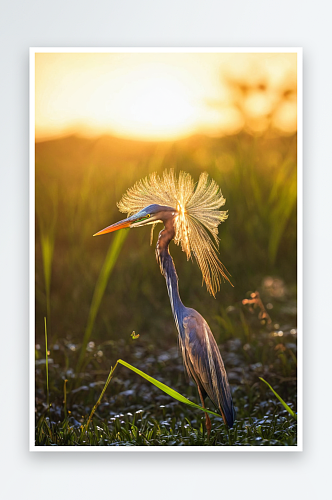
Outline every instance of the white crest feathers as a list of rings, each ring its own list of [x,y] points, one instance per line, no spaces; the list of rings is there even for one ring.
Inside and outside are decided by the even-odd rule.
[[[218,225],[228,218],[227,211],[221,211],[220,208],[225,204],[225,200],[216,182],[208,176],[206,172],[201,174],[196,186],[190,174],[180,171],[178,179],[173,170],[164,171],[161,177],[156,172],[139,181],[124,194],[118,205],[119,210],[129,216],[134,214],[151,204],[157,204],[169,206],[175,209],[178,213],[174,223],[176,232],[174,240],[177,245],[181,245],[182,249],[186,253],[188,261],[193,255],[200,269],[208,291],[214,296],[220,288],[221,279],[229,280],[226,269],[220,261],[217,254],[219,245],[218,230]]]

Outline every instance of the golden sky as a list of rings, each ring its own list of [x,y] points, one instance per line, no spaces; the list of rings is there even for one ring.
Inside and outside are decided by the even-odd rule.
[[[36,139],[41,140],[72,133],[88,136],[111,134],[123,137],[150,140],[165,140],[174,139],[197,133],[212,135],[234,134],[244,128],[250,132],[259,133],[270,127],[284,134],[294,133],[296,129],[296,54],[176,53],[36,53],[35,58],[35,119]]]

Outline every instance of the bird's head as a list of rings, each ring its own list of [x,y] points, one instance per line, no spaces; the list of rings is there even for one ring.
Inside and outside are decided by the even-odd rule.
[[[219,209],[224,205],[225,201],[219,187],[214,180],[210,180],[207,173],[202,173],[196,185],[189,173],[180,172],[178,178],[172,169],[164,172],[161,177],[156,173],[151,174],[146,178],[139,181],[123,195],[118,205],[120,211],[127,214],[127,218],[109,226],[95,234],[98,235],[106,234],[127,227],[133,228],[151,224],[152,229],[150,242],[152,243],[153,229],[158,222],[164,223],[166,229],[174,231],[173,239],[175,244],[180,245],[189,260],[194,257],[202,272],[203,280],[206,284],[208,290],[213,296],[220,288],[220,283],[222,279],[229,281],[226,268],[222,265],[217,255],[219,243],[218,232],[218,224],[227,219],[228,213]]]
[[[151,204],[153,205],[149,205],[135,214],[125,219],[115,223],[94,234],[94,236],[106,234],[120,229],[127,228],[131,228],[140,227],[151,224],[163,223],[166,224],[168,220],[173,220],[178,214],[177,210],[173,208],[168,206],[164,206],[156,204]]]

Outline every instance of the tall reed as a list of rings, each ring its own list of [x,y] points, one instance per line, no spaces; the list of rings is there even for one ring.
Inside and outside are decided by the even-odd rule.
[[[116,233],[109,248],[101,270],[95,287],[88,318],[87,324],[84,335],[80,355],[76,367],[76,374],[81,370],[84,361],[86,349],[92,333],[96,318],[102,299],[104,295],[109,278],[117,260],[124,242],[128,234],[129,229],[125,229]]]
[[[55,242],[55,234],[58,211],[58,193],[57,189],[50,189],[46,195],[46,190],[42,190],[41,186],[36,186],[36,210],[39,224],[40,238],[43,266],[44,280],[46,299],[46,315],[49,331],[51,328],[51,301],[50,297],[51,291],[51,285],[52,267]],[[44,198],[44,203],[38,202],[38,198]]]
[[[47,327],[47,321],[45,316],[44,318],[45,340],[45,357],[46,377],[46,390],[47,406],[47,410],[49,410],[49,381],[48,362],[48,346]]]
[[[258,378],[265,383],[274,394],[281,403],[283,406],[292,417],[296,420],[297,420],[297,415],[293,411],[281,397],[272,387],[266,380],[261,377]]]

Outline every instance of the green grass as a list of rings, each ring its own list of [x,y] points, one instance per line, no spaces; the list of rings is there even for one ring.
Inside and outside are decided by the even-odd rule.
[[[85,351],[91,336],[98,311],[103,297],[112,271],[119,256],[123,244],[128,234],[128,230],[118,231],[112,240],[103,265],[95,287],[88,318],[87,324],[82,343],[80,354],[76,368],[76,373],[78,373],[82,367],[83,362],[85,355]]]
[[[285,402],[281,397],[271,386],[267,381],[260,377],[259,377],[270,389],[281,403],[288,413],[296,420],[297,420],[297,416],[294,412]]]
[[[194,422],[185,417],[178,419],[166,413],[165,419],[160,415],[148,411],[111,418],[111,422],[105,421],[94,422],[86,433],[82,428],[73,425],[67,420],[59,424],[50,423],[48,419],[43,417],[38,423],[37,432],[37,445],[42,446],[146,446],[266,446],[296,446],[296,426],[290,418],[272,415],[256,420],[248,418],[240,421],[236,421],[233,429],[227,430],[221,422],[213,422],[210,438],[207,437],[205,429],[205,418],[197,417]]]
[[[197,405],[169,387],[131,365],[120,359],[119,359],[110,371],[102,391],[88,418],[87,423],[81,426],[81,432],[79,440],[79,444],[83,444],[84,437],[91,435],[89,427],[95,413],[102,400],[103,397],[118,365],[118,363],[128,368],[154,385],[174,399],[191,407],[213,415],[219,418],[220,415],[207,409]],[[132,435],[137,439],[138,429],[132,423],[131,426]],[[152,437],[154,435],[153,431],[148,433],[148,437]]]
[[[218,417],[220,417],[220,415],[196,404],[186,398],[173,389],[164,384],[131,365],[123,360],[119,359],[111,370],[107,379],[104,387],[101,394],[98,399],[89,417],[86,427],[87,430],[95,412],[97,408],[101,402],[103,396],[114,374],[116,368],[118,364],[122,364],[148,381],[154,385],[167,394],[175,400],[180,402],[186,404],[191,407]]]
[[[46,400],[47,408],[49,408],[49,378],[48,359],[48,350],[47,331],[47,321],[45,316],[44,318],[45,338],[45,358],[46,378]]]
[[[81,385],[67,393],[67,398],[63,399],[63,378],[67,376],[76,377],[74,371],[66,370],[61,362],[67,349],[73,367],[77,352],[71,350],[64,344],[51,347],[50,380],[51,406],[48,414],[43,403],[42,364],[37,366],[37,401],[36,446],[50,445],[161,446],[167,445],[182,446],[252,446],[286,446],[297,445],[297,424],[289,412],[296,412],[296,359],[292,355],[296,345],[296,335],[293,328],[276,331],[273,326],[263,325],[254,317],[238,306],[226,313],[233,335],[220,346],[232,388],[237,417],[234,428],[230,430],[224,425],[221,416],[215,413],[212,417],[212,429],[210,440],[206,434],[205,421],[202,409],[197,405],[188,406],[188,400],[180,395],[184,393],[192,401],[199,401],[195,386],[184,377],[181,357],[175,346],[165,352],[161,344],[151,345],[148,339],[140,337],[134,341],[130,334],[125,340],[107,341],[89,348],[86,353],[87,358],[86,371],[78,380]],[[287,408],[271,395],[270,389],[261,384],[260,377],[268,372],[276,390],[286,398]],[[120,359],[115,373],[106,368],[113,352],[129,359],[143,371]],[[244,321],[251,334],[250,344],[242,330]],[[287,374],[279,355],[281,350],[287,362]],[[259,363],[256,359],[263,359],[266,350],[265,364]],[[208,403],[208,409],[213,412],[215,407]],[[156,387],[150,385],[151,381]]]
[[[296,391],[297,358],[296,353],[296,137],[260,136],[241,135],[219,139],[196,137],[172,143],[151,143],[108,138],[89,140],[70,137],[36,145],[36,209],[39,223],[36,227],[36,445],[101,445],[120,446],[263,445],[287,446],[296,444],[296,422],[281,403],[259,379],[267,380],[292,412],[296,413],[297,396]],[[211,438],[207,438],[202,412],[176,401],[143,378],[119,365],[102,399],[98,399],[108,377],[111,360],[120,359],[192,401],[199,403],[196,387],[185,377],[181,356],[177,349],[176,332],[164,281],[149,243],[150,228],[141,228],[93,238],[94,232],[122,218],[115,205],[123,193],[137,180],[155,170],[160,171],[172,167],[188,171],[197,179],[202,171],[207,171],[220,184],[230,217],[219,229],[221,260],[232,274],[233,288],[226,283],[215,300],[205,292],[197,266],[187,261],[180,249],[172,244],[170,249],[179,275],[180,294],[185,304],[198,310],[208,322],[220,347],[231,385],[237,418],[234,429],[226,430],[221,417],[213,416]],[[258,290],[272,320],[271,326],[260,321],[256,310],[252,313],[242,305],[242,300]],[[87,434],[83,432],[93,408],[94,412]],[[214,411],[212,404],[207,402],[209,410]],[[44,321],[47,317],[47,337]]]
[[[37,184],[36,189],[36,212],[39,224],[38,226],[40,237],[40,243],[42,256],[42,260],[44,280],[44,287],[46,298],[46,316],[49,326],[50,324],[51,308],[51,288],[52,268],[54,252],[56,226],[58,213],[58,193],[56,188],[53,184],[46,189]]]

